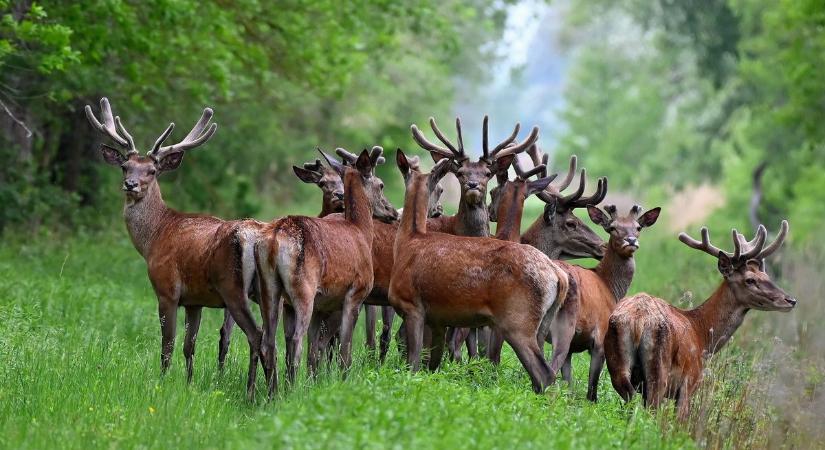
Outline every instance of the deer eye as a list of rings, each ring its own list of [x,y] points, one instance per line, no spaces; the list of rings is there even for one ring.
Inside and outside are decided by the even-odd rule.
[[[641,231],[642,229],[642,227],[641,226],[637,226],[637,231]]]
[[[156,170],[154,169],[150,169],[148,172],[149,175],[154,175],[156,174]]]
[[[576,224],[575,221],[571,220],[569,220],[565,222],[565,226],[569,229],[571,229],[571,230],[576,228]]]
[[[379,183],[378,187],[383,190],[384,188],[384,183],[382,182],[383,183]]]
[[[492,176],[492,172],[488,170],[488,171],[485,172],[485,176],[488,178]]]
[[[756,285],[756,280],[753,278],[746,278],[745,281],[746,284],[751,286]]]

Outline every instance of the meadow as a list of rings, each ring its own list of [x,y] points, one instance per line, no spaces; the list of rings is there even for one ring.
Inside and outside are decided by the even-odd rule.
[[[67,238],[46,232],[17,239],[8,235],[0,252],[0,333],[0,448],[154,448],[165,447],[192,448],[434,448],[457,447],[492,448],[666,448],[805,447],[817,444],[822,432],[813,427],[822,408],[822,361],[797,352],[776,353],[800,342],[780,342],[776,335],[812,318],[823,310],[810,295],[823,292],[821,283],[800,295],[800,310],[778,317],[754,313],[730,346],[713,359],[705,389],[695,399],[694,416],[687,424],[677,423],[670,407],[653,414],[636,400],[625,406],[612,389],[606,370],[601,377],[598,405],[585,400],[588,357],[581,353],[574,358],[574,385],[557,384],[542,395],[532,394],[526,374],[508,346],[499,368],[484,360],[444,364],[438,372],[409,373],[394,348],[384,366],[365,348],[362,322],[356,330],[354,366],[345,381],[335,367],[328,367],[313,381],[303,373],[295,387],[283,387],[274,402],[264,402],[263,376],[259,375],[257,402],[249,404],[244,395],[247,347],[241,332],[235,334],[224,374],[216,370],[218,330],[223,315],[221,310],[206,310],[199,337],[193,384],[186,384],[182,352],[182,317],[172,368],[164,378],[159,373],[159,332],[155,300],[142,261],[119,224],[107,231],[79,232]],[[650,232],[637,256],[639,267],[632,291],[648,290],[688,304],[684,292],[708,293],[717,281],[713,265],[700,256],[692,255],[665,231]],[[672,255],[673,267],[656,264],[663,254]],[[283,336],[279,334],[280,368],[283,372]],[[792,381],[784,378],[791,369],[799,369]],[[807,336],[814,343],[820,332]]]

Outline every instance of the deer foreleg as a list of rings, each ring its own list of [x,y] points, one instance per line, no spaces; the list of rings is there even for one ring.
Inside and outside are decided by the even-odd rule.
[[[193,362],[195,351],[197,335],[199,330],[202,308],[200,307],[189,306],[185,308],[185,326],[186,330],[184,346],[184,352],[187,374],[187,382],[191,383],[193,376]]]
[[[176,332],[177,302],[167,299],[160,299],[159,304],[159,319],[161,327],[162,338],[161,349],[161,373],[165,374],[169,368],[175,344]]]

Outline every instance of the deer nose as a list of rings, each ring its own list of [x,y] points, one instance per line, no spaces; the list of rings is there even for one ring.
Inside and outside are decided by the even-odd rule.
[[[628,237],[624,239],[626,241],[628,245],[630,245],[638,247],[638,239],[634,237]]]
[[[124,183],[124,188],[127,190],[131,190],[135,189],[138,185],[138,182],[134,180],[125,180]]]
[[[475,181],[468,181],[467,183],[467,187],[470,189],[477,189],[479,185],[479,183]]]
[[[344,196],[344,193],[342,192],[334,192],[333,194],[335,198],[339,200],[343,200]]]
[[[786,297],[785,301],[793,307],[797,302],[796,298]]]

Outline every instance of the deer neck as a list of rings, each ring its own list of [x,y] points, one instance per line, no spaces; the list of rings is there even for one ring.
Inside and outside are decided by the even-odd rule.
[[[128,232],[134,246],[141,255],[146,258],[154,240],[165,221],[164,219],[173,211],[166,206],[162,198],[159,185],[155,179],[148,187],[146,195],[140,199],[134,200],[127,197],[123,212]]]
[[[611,242],[608,246],[603,258],[595,268],[595,272],[602,278],[609,288],[616,301],[620,300],[626,295],[633,278],[635,271],[635,259],[632,257],[625,257],[620,255],[614,251]]]
[[[402,215],[398,237],[401,239],[405,239],[417,234],[427,234],[427,211],[428,195],[426,183],[426,177],[414,177],[405,193],[404,206],[404,214]]]
[[[712,355],[727,343],[732,335],[742,324],[745,316],[749,309],[738,302],[729,286],[727,281],[723,281],[713,294],[702,304],[694,309],[687,311],[686,315],[689,319],[696,333],[700,338],[706,356]]]
[[[495,237],[498,239],[519,242],[521,237],[520,233],[524,199],[523,195],[519,189],[512,188],[506,189],[501,193],[502,197],[497,209],[498,225]]]
[[[344,182],[345,197],[344,198],[345,203],[344,214],[345,219],[359,228],[363,233],[371,238],[372,234],[372,215],[370,205],[358,172],[350,169],[346,171]]]
[[[475,205],[468,205],[464,198],[463,194],[456,215],[456,234],[462,236],[467,236],[486,237],[490,236],[489,225],[489,217],[486,202],[482,201]]]
[[[322,218],[329,215],[341,211],[336,211],[334,207],[330,204],[332,203],[326,199],[325,198],[322,205],[322,209],[318,216],[320,218]]]
[[[528,229],[521,235],[520,242],[535,247],[551,259],[560,259],[561,253],[561,248],[553,243],[544,236],[545,223],[543,215],[540,215]]]

